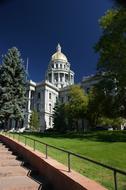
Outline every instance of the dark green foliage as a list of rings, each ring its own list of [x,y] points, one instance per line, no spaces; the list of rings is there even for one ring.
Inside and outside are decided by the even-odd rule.
[[[0,70],[0,118],[5,120],[6,122],[7,120],[12,118],[19,121],[20,119],[21,121],[24,117],[24,110],[26,101],[25,92],[26,94],[25,85],[25,73],[20,53],[17,48],[13,47],[14,48],[9,49],[7,53],[3,58],[3,62],[1,67]]]
[[[126,1],[124,0],[112,0],[118,5],[120,5],[126,7]]]
[[[100,53],[99,54],[98,70],[105,73],[104,75],[104,79],[102,80],[102,84],[99,89],[99,91],[104,91],[106,94],[103,95],[104,103],[106,103],[101,106],[103,110],[105,105],[104,115],[109,115],[109,117],[126,117],[126,52],[126,8],[119,8],[117,9],[109,10],[100,20],[100,24],[103,30],[103,33],[95,47],[96,52]],[[105,102],[107,101],[108,103]]]

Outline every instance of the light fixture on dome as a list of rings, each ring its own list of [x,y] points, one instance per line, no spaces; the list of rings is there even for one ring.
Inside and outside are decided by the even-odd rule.
[[[57,52],[61,52],[61,47],[59,43],[58,42],[57,48]]]

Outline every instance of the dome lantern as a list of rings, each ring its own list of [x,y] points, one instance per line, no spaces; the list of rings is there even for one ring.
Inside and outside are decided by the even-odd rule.
[[[57,52],[61,52],[61,47],[59,43],[58,42],[57,49],[56,47]]]

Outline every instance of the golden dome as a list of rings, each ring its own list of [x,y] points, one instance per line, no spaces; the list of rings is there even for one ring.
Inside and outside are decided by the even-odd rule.
[[[56,53],[52,55],[52,61],[57,60],[61,60],[67,62],[67,58],[66,57],[63,53],[57,52]]]
[[[52,55],[52,60],[51,58],[52,61],[59,60],[63,61],[64,62],[68,62],[67,58],[61,51],[61,47],[59,43],[57,47],[57,52],[56,53]]]

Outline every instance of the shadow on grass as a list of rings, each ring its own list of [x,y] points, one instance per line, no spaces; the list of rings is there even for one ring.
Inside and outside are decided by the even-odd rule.
[[[44,134],[40,133],[24,133],[24,135],[33,137],[44,138],[46,137],[51,138],[64,139],[62,138],[72,139],[76,139],[85,141],[87,140],[101,142],[126,142],[126,131],[93,131],[95,132],[84,133],[80,133],[82,134],[78,133],[72,132],[62,134],[60,133],[53,132],[43,133]]]

